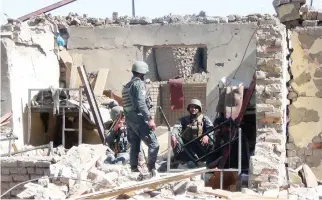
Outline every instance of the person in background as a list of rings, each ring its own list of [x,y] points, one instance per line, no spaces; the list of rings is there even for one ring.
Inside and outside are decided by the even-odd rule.
[[[149,71],[148,66],[145,62],[139,61],[135,61],[132,67],[132,72],[133,76],[131,80],[123,87],[122,94],[122,100],[127,128],[129,136],[129,140],[131,145],[130,156],[130,163],[132,172],[139,172],[138,165],[138,159],[139,153],[141,146],[141,140],[148,146],[148,158],[147,165],[148,169],[152,176],[157,176],[156,166],[155,166],[159,149],[159,144],[156,135],[154,131],[156,127],[155,123],[151,116],[149,109],[152,107],[151,100],[147,94],[144,79],[145,74]]]

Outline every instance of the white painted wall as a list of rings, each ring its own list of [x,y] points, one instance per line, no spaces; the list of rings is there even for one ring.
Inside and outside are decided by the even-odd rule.
[[[52,32],[50,31],[49,26],[42,27],[35,29],[24,24],[21,28],[21,32],[12,40],[7,38],[2,40],[5,49],[1,51],[6,51],[8,60],[8,67],[10,83],[10,92],[12,97],[13,129],[14,134],[18,136],[19,140],[15,143],[19,146],[23,145],[27,135],[27,126],[23,127],[24,120],[27,125],[27,119],[22,117],[28,103],[28,89],[39,88],[47,88],[51,86],[55,88],[59,87],[59,66],[58,59],[54,51],[55,45],[54,36]]]

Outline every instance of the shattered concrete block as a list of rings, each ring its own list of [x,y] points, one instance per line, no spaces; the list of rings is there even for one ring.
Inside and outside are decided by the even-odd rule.
[[[48,186],[50,182],[48,177],[44,177],[38,180],[38,184],[44,187],[47,187]]]
[[[178,195],[186,193],[187,190],[189,185],[188,186],[189,182],[187,181],[182,181],[174,185],[172,189],[173,189],[175,195]]]
[[[266,197],[270,197],[277,198],[279,194],[279,189],[274,189],[270,190],[264,191],[263,196]]]
[[[318,20],[306,20],[302,22],[302,26],[306,27],[311,26],[317,26],[318,24]]]
[[[304,13],[308,13],[309,9],[309,6],[307,5],[303,5],[302,7],[301,5],[300,12]]]
[[[280,5],[277,9],[277,13],[279,18],[281,22],[286,22],[294,20],[300,19],[300,12],[299,14],[300,7],[300,3],[298,2],[293,2],[295,3],[291,3]]]

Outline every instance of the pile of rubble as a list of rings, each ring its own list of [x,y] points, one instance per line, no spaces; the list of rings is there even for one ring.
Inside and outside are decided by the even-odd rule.
[[[305,27],[318,26],[322,26],[322,10],[317,10],[313,8],[306,4],[306,0],[288,1],[274,0],[273,3],[275,9],[281,22],[283,23],[287,22],[291,27],[295,27],[296,26],[301,25]]]
[[[18,198],[23,199],[50,199],[57,198],[61,199],[77,197],[84,194],[111,188],[134,185],[139,182],[137,179],[138,173],[131,173],[128,165],[113,165],[105,163],[106,157],[106,148],[102,145],[89,145],[83,144],[79,146],[71,148],[66,155],[62,156],[55,155],[50,166],[50,175],[41,177],[36,184],[31,182],[24,185],[24,190],[17,195]],[[194,198],[198,195],[198,199],[217,199],[206,194],[202,194],[202,189],[203,181],[198,176],[191,179],[185,179],[185,180],[172,183],[160,185],[156,189],[152,190],[151,189],[139,190],[130,195],[136,198],[142,198],[149,197],[162,198],[171,197],[177,195]]]
[[[118,16],[118,12],[114,12],[112,18],[105,18],[107,19],[100,18],[96,18],[90,17],[86,14],[71,13],[67,16],[53,16],[50,14],[46,15],[50,20],[62,26],[81,26],[85,27],[100,26],[113,26],[136,25],[161,24],[173,24],[177,23],[194,24],[207,24],[216,23],[214,24],[223,23],[237,23],[256,22],[262,19],[270,19],[273,17],[268,14],[260,14],[258,13],[245,16],[235,15],[230,15],[226,17],[212,16],[207,16],[205,12],[202,11],[198,14],[180,16],[182,15],[174,15],[170,14],[162,17],[158,17],[153,19],[146,17],[140,17]],[[36,21],[39,21],[39,15],[36,19]]]

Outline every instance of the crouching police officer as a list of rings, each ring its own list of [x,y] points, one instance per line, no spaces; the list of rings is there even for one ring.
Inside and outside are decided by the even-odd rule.
[[[138,157],[140,149],[141,139],[148,147],[148,159],[147,164],[149,171],[153,175],[157,174],[156,173],[155,165],[159,149],[159,144],[156,136],[154,132],[156,126],[154,121],[151,116],[149,109],[151,108],[151,100],[148,96],[146,92],[146,87],[144,81],[144,76],[148,71],[148,66],[145,62],[139,61],[135,61],[132,67],[132,72],[133,76],[131,80],[125,85],[122,91],[122,101],[124,110],[127,129],[129,137],[129,141],[131,145],[130,154],[130,163],[132,172],[139,172],[138,167]]]
[[[213,127],[213,124],[208,117],[202,114],[202,107],[201,102],[197,99],[192,99],[190,103],[187,108],[189,115],[183,117],[178,120],[174,126],[171,137],[171,144],[173,149],[174,155],[176,160],[180,161],[183,163],[194,163],[194,160],[206,155],[205,151],[206,152],[210,152],[213,148],[213,142],[208,137],[212,137],[212,133],[204,136],[199,140],[199,139],[189,144],[183,150],[183,145],[186,144],[192,140],[203,134]],[[200,161],[206,161],[206,158],[205,158]]]
[[[106,142],[109,147],[114,151],[114,154],[109,154],[107,160],[108,162],[112,164],[119,163],[126,163],[129,159],[129,155],[127,151],[128,151],[130,145],[129,145],[127,133],[126,129],[124,125],[125,119],[123,113],[123,108],[120,106],[116,106],[111,109],[111,110],[110,114],[113,121],[112,127],[111,127],[110,131],[106,137]]]

